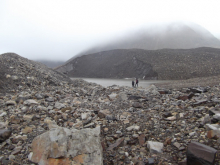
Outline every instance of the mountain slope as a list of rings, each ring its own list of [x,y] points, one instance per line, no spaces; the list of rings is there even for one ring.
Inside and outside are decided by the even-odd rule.
[[[132,49],[125,49],[105,51],[88,55],[81,56],[74,59],[64,65],[57,68],[56,70],[66,74],[71,77],[103,78],[122,78],[135,77],[149,79],[171,80],[172,79],[185,79],[197,77],[205,77],[219,75],[220,73],[220,49],[210,48],[204,48],[188,49],[168,49],[154,50]]]
[[[67,76],[62,74],[47,67],[43,64],[33,61],[29,60],[18,55],[14,53],[6,53],[1,55],[0,56],[0,92],[5,91],[11,91],[22,90],[26,88],[28,88],[32,86],[36,86],[40,88],[43,87],[43,88],[48,85],[53,85],[55,86],[60,85],[64,82],[73,82]]]
[[[65,63],[63,62],[65,61],[59,61],[45,60],[34,60],[36,61],[46,65],[47,67],[51,68],[55,68]]]

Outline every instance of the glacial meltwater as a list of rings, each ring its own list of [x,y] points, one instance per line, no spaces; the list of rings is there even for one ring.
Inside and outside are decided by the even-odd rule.
[[[132,79],[129,78],[125,79],[108,79],[102,78],[104,79],[100,78],[80,78],[88,82],[96,83],[97,84],[101,85],[105,87],[115,85],[123,86],[127,86],[132,87]],[[147,80],[137,79],[139,80],[138,87],[142,87],[145,88],[151,85],[152,84],[164,82],[168,82],[164,80],[165,81],[159,80]],[[79,79],[77,78],[70,78],[73,79]]]

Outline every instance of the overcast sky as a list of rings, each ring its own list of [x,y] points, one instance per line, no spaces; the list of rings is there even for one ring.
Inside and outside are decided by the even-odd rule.
[[[61,60],[65,61],[71,58],[78,53],[92,46],[117,37],[129,31],[140,27],[147,26],[152,23],[159,22],[161,23],[171,21],[188,21],[196,23],[204,27],[214,35],[220,38],[220,0],[132,0],[0,0],[0,54],[8,52],[14,52],[26,58],[35,60],[40,59]]]

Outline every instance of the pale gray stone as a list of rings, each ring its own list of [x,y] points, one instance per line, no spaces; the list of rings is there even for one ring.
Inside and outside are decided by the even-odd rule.
[[[152,141],[148,141],[147,144],[147,146],[151,153],[162,153],[163,151],[162,152],[163,147],[163,143]]]
[[[137,132],[140,128],[140,126],[135,125],[131,126],[125,129],[128,131],[136,130]]]
[[[12,105],[16,105],[16,102],[12,100],[10,100],[6,102],[6,104],[7,106]]]
[[[29,99],[24,101],[24,105],[38,104],[40,104],[38,102],[32,99]]]
[[[57,102],[55,104],[55,108],[60,109],[65,108],[65,105],[61,103]]]

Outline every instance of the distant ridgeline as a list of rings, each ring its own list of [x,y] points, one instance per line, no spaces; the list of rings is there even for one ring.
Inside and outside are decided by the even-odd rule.
[[[186,49],[168,49],[154,50],[132,49],[122,49],[105,51],[92,54],[86,55],[81,56],[68,61],[67,63],[55,69],[72,77],[102,78],[129,78],[136,77],[146,79],[172,80],[177,79],[186,79],[198,77],[205,77],[219,75],[220,73],[220,49],[214,48],[202,47],[204,48]]]

